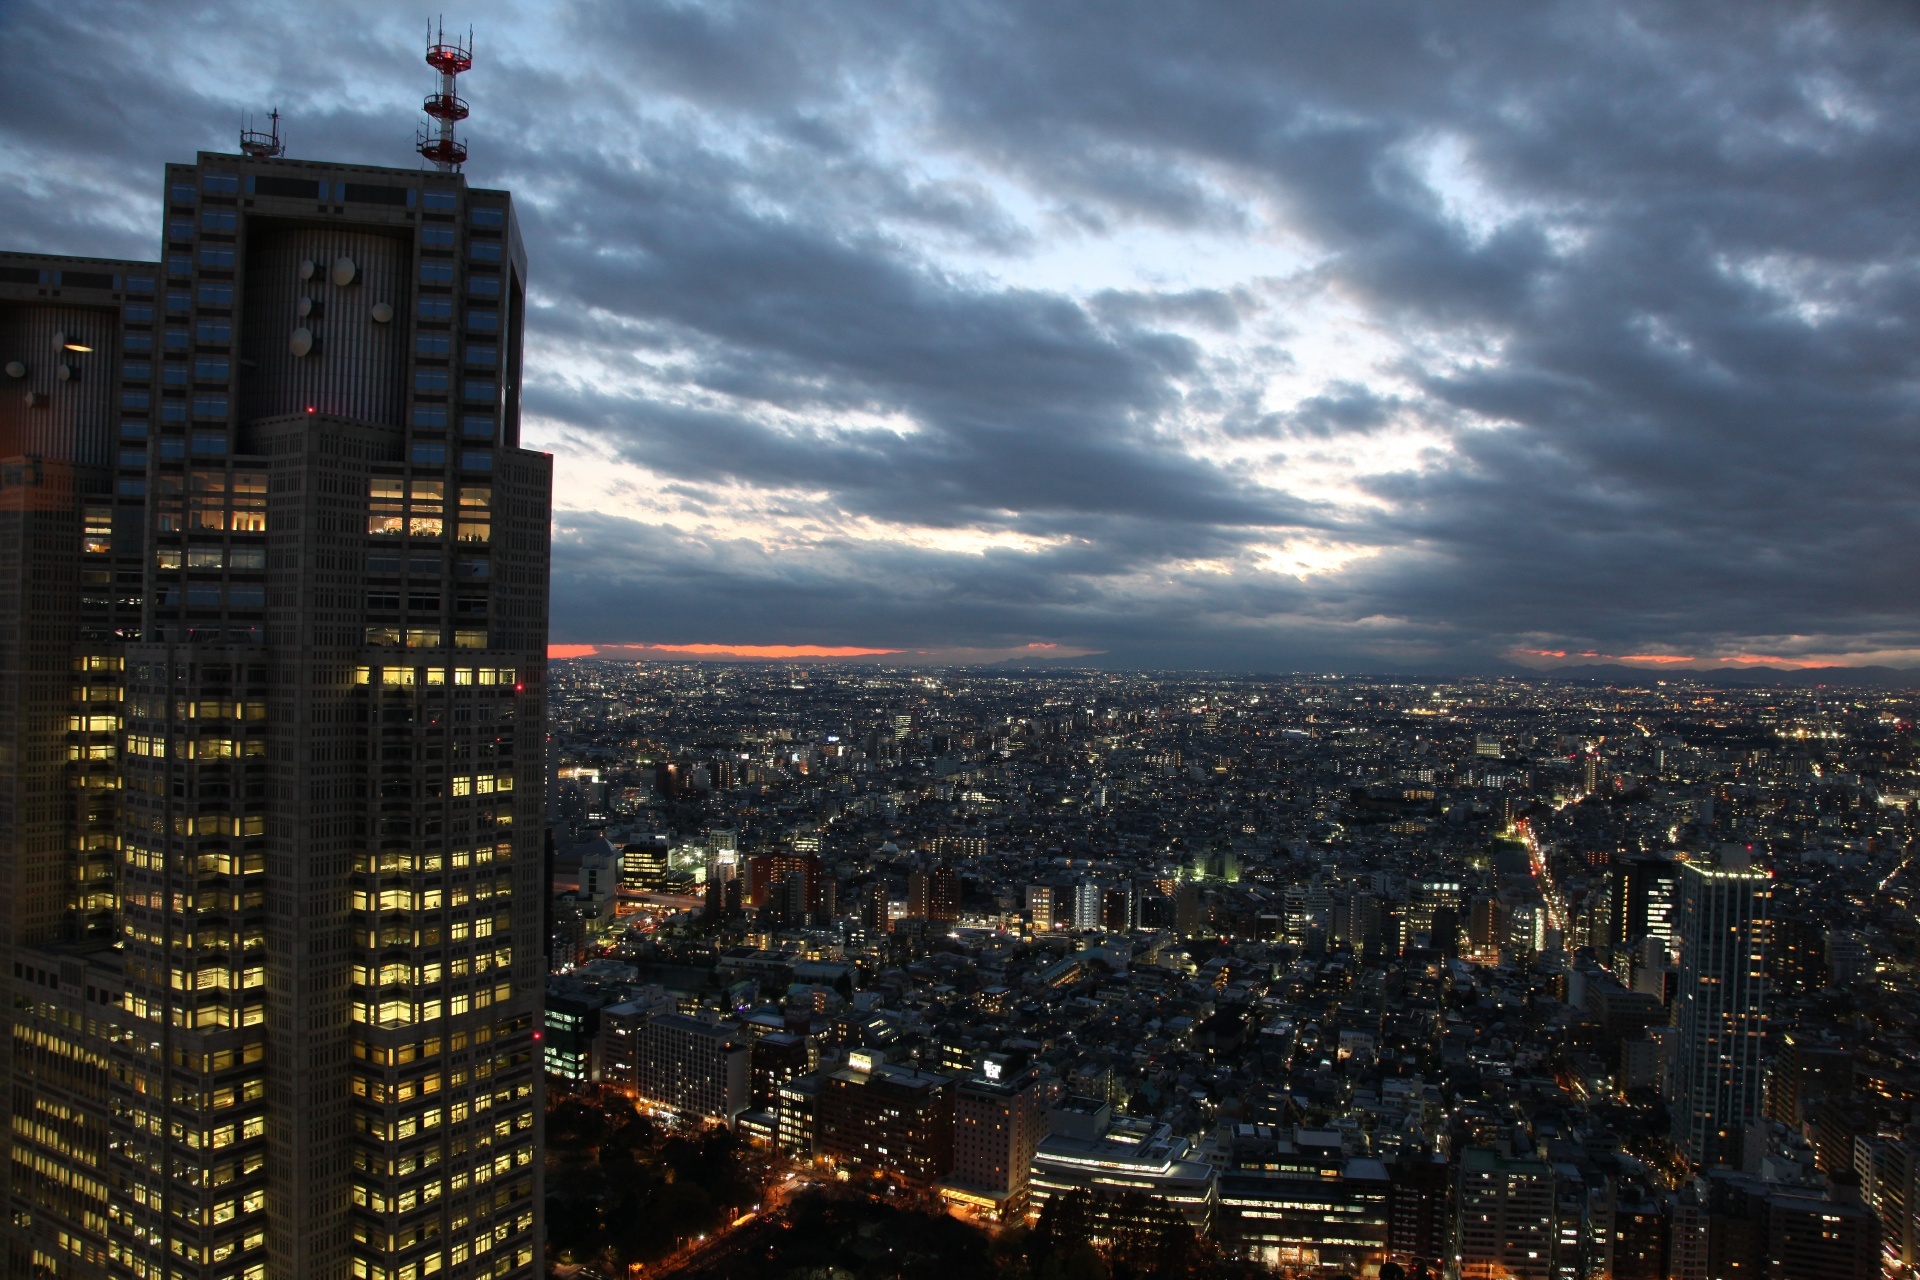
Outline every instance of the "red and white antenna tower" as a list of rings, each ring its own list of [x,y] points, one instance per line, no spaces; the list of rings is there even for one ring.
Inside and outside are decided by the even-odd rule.
[[[274,158],[284,154],[284,144],[278,133],[279,114],[276,106],[270,113],[271,126],[269,133],[243,127],[239,143],[242,153],[253,158]]]
[[[433,134],[422,133],[417,142],[419,153],[443,172],[457,171],[467,157],[467,146],[455,138],[454,124],[470,115],[468,104],[455,94],[455,77],[471,69],[473,42],[471,28],[465,45],[457,40],[448,43],[442,26],[437,35],[430,30],[426,62],[440,73],[440,90],[424,99],[423,111],[437,121],[437,128]]]

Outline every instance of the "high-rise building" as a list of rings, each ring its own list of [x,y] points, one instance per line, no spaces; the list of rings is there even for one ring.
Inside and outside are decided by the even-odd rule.
[[[1691,862],[1681,864],[1676,933],[1680,968],[1673,1018],[1676,1035],[1671,1065],[1670,1109],[1674,1144],[1694,1165],[1740,1164],[1744,1130],[1761,1115],[1766,1004],[1765,947],[1772,879],[1731,856],[1720,866]]]
[[[59,1110],[60,1125],[14,1122],[8,1213],[11,1266],[167,1278],[531,1276],[541,1273],[538,1020],[543,987],[542,740],[550,460],[519,447],[519,387],[526,266],[508,193],[471,187],[452,163],[428,172],[288,159],[257,134],[239,155],[208,153],[166,168],[160,266],[6,256],[0,282],[0,361],[19,394],[1,397],[0,519],[20,526],[0,538],[0,692],[13,751],[0,772],[0,861],[7,873],[14,1096]],[[433,56],[463,69],[467,52],[440,45]]]
[[[1508,1157],[1492,1149],[1476,1147],[1462,1153],[1458,1167],[1454,1228],[1455,1272],[1464,1280],[1549,1280],[1555,1236],[1556,1185],[1553,1167],[1542,1160]]]
[[[909,876],[907,915],[914,918],[952,923],[960,918],[961,888],[958,872],[945,862],[938,862],[929,869],[912,871]]]
[[[942,1183],[942,1194],[949,1200],[980,1208],[999,1221],[1018,1222],[1026,1214],[1032,1158],[1046,1131],[1046,1115],[1037,1075],[1030,1069],[1002,1079],[1001,1064],[989,1058],[985,1069],[993,1075],[963,1079],[955,1088],[952,1174]]]
[[[1059,918],[1057,901],[1060,891],[1056,886],[1044,884],[1033,884],[1026,887],[1025,894],[1026,906],[1033,931],[1039,933],[1053,931]]]

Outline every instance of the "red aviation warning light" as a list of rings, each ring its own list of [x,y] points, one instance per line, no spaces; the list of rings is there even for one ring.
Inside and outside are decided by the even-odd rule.
[[[425,61],[440,74],[440,89],[424,98],[422,110],[437,122],[432,132],[422,131],[417,141],[418,152],[443,172],[456,172],[467,157],[467,146],[455,138],[454,124],[470,115],[468,104],[455,93],[455,77],[471,69],[473,41],[471,30],[464,45],[456,38],[449,43],[442,27],[437,35],[430,32]]]

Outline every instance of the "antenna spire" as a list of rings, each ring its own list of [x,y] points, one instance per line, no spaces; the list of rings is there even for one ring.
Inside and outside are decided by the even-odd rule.
[[[468,103],[455,94],[455,77],[471,69],[473,42],[471,27],[467,40],[462,44],[456,35],[451,43],[446,39],[443,22],[437,33],[430,27],[425,61],[440,74],[440,90],[425,97],[422,110],[438,123],[431,134],[423,130],[417,140],[418,152],[443,172],[457,172],[467,157],[467,146],[455,138],[454,125],[469,116]]]

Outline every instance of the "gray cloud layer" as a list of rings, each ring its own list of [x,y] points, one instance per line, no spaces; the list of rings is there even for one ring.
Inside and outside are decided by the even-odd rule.
[[[1043,539],[1043,550],[974,554],[827,535],[802,554],[595,511],[563,512],[556,537],[555,640],[1002,646],[1044,640],[1108,650],[1116,662],[1474,668],[1518,645],[1611,653],[1863,652],[1918,648],[1916,453],[1920,42],[1911,9],[1895,5],[1492,3],[671,3],[609,0],[555,6],[492,56],[482,6],[473,178],[520,192],[540,302],[540,346],[649,376],[642,389],[530,368],[531,404],[571,438],[650,470],[674,502],[712,505],[742,491],[813,494],[813,514]],[[413,35],[368,5],[151,7],[17,0],[0,12],[10,71],[0,83],[0,218],[10,244],[71,253],[153,253],[161,161],[228,143],[238,109],[282,102],[300,154],[403,164],[422,75]],[[1255,235],[1264,209],[1313,257],[1298,282],[1356,309],[1399,350],[1390,384],[1331,373],[1300,403],[1276,411],[1247,390],[1296,355],[1249,338],[1285,327],[1261,289],[1127,285],[1075,294],[1016,282],[1053,237]],[[1394,428],[1425,428],[1448,445],[1421,464],[1362,467],[1371,505],[1307,497],[1194,441],[1345,447],[1364,460]],[[1252,548],[1319,535],[1378,553],[1303,580],[1244,567]],[[793,429],[858,414],[910,421],[910,432]],[[1434,156],[1465,156],[1461,191],[1433,179]]]

